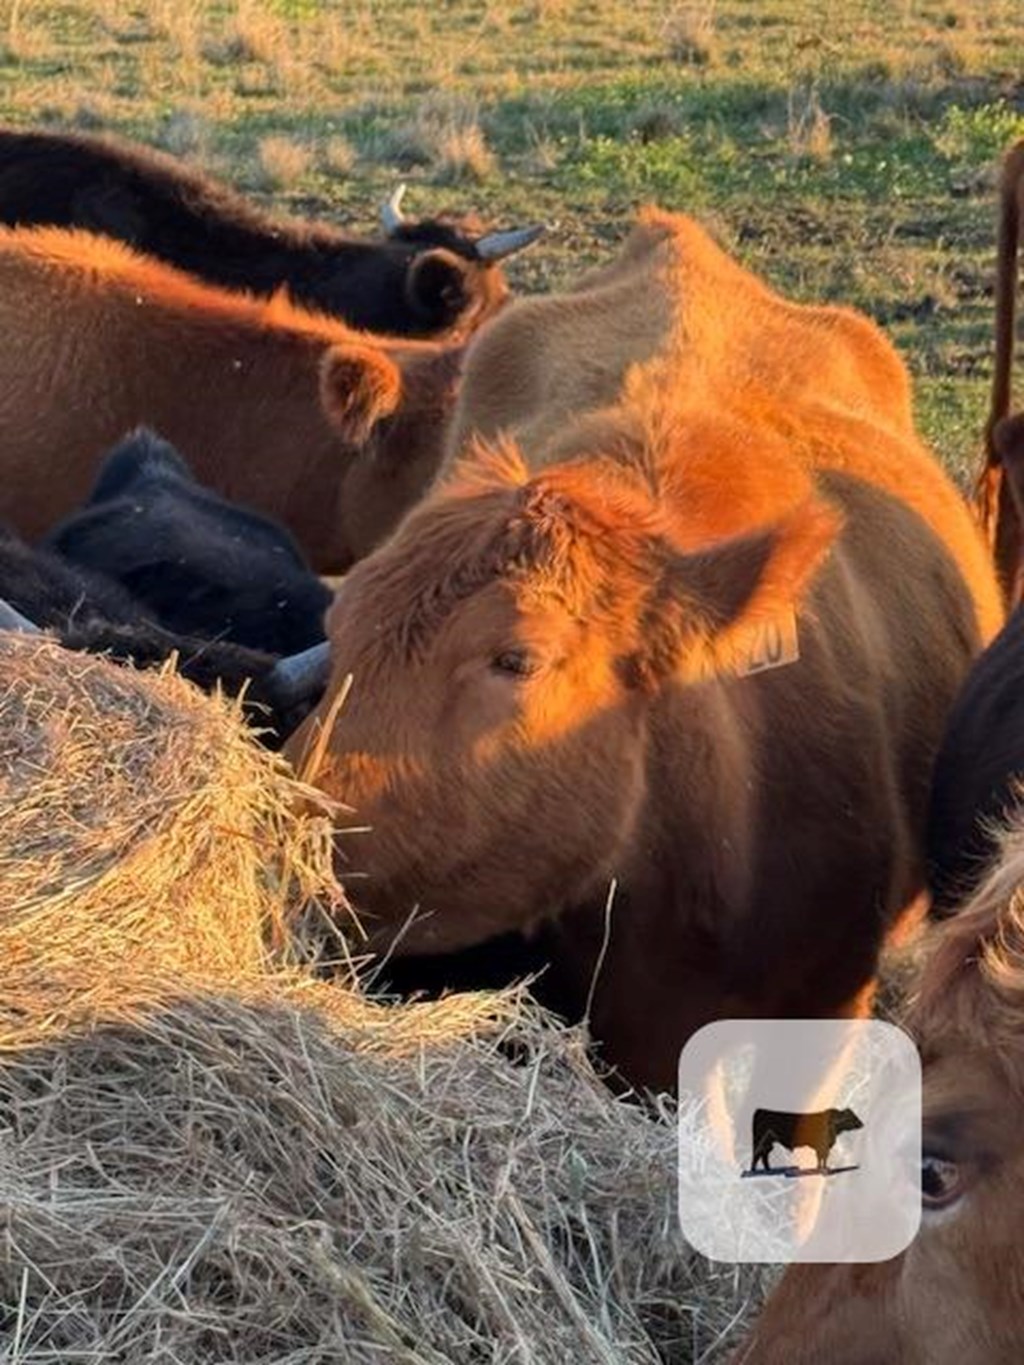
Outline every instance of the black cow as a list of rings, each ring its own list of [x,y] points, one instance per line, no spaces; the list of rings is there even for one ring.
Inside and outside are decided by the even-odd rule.
[[[776,1143],[792,1151],[802,1147],[814,1148],[819,1171],[828,1171],[828,1156],[839,1134],[863,1128],[862,1122],[852,1109],[831,1109],[801,1113],[757,1108],[754,1113],[752,1123],[752,1156],[750,1172],[755,1172],[760,1162],[765,1172],[772,1171],[769,1159],[772,1148]]]
[[[926,836],[928,882],[932,897],[931,912],[934,917],[946,917],[971,894],[998,852],[999,830],[1020,806],[1024,795],[1024,606],[1016,607],[1002,630],[975,662],[952,709],[934,770]]]
[[[19,613],[27,626],[49,629],[69,649],[100,653],[141,666],[159,663],[176,653],[181,674],[207,691],[219,686],[230,696],[245,692],[246,714],[271,747],[276,747],[293,731],[320,697],[323,681],[316,666],[300,655],[300,666],[267,652],[168,631],[152,620],[124,589],[102,575],[68,563],[48,550],[29,547],[11,530],[0,523],[0,607],[15,609],[0,611],[0,629],[16,626]]]
[[[277,655],[296,654],[324,640],[323,618],[332,594],[309,569],[292,536],[273,520],[233,504],[198,483],[175,448],[143,427],[130,434],[106,457],[87,505],[52,530],[45,543],[67,560],[100,573],[120,584],[167,630],[232,642]]]
[[[926,836],[927,871],[933,917],[946,917],[970,895],[997,854],[1001,829],[1024,801],[1024,603],[1013,609],[1004,627],[974,663],[952,708],[933,772]],[[1016,415],[995,425],[992,438],[1002,462],[1008,486],[1007,523],[1021,519],[1024,497],[1024,415]]]
[[[455,223],[438,220],[404,223],[394,195],[385,209],[386,240],[372,241],[348,235],[330,226],[273,217],[257,209],[236,192],[167,155],[143,146],[93,136],[0,128],[0,224],[81,228],[116,238],[213,283],[268,296],[283,286],[301,303],[341,317],[354,327],[399,336],[426,336],[474,325],[501,305],[509,291],[495,262],[535,240],[540,227],[474,236]]]

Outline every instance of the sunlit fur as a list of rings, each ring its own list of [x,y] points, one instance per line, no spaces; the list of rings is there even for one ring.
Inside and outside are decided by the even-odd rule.
[[[43,269],[61,274],[91,272],[107,287],[149,291],[159,301],[185,306],[225,323],[246,324],[272,330],[282,328],[320,340],[340,344],[351,342],[358,333],[334,316],[293,305],[284,289],[269,299],[244,292],[219,288],[147,256],[112,238],[78,230],[45,227],[23,228],[0,227],[0,252],[20,253]]]
[[[1024,824],[1018,824],[1005,838],[1002,859],[971,901],[926,940],[918,987],[906,1023],[920,1047],[924,1064],[924,1149],[941,1133],[940,1119],[957,1121],[952,1147],[965,1179],[961,1202],[931,1218],[927,1213],[915,1242],[900,1258],[875,1266],[798,1267],[790,1270],[765,1310],[751,1342],[736,1356],[736,1365],[916,1365],[1018,1365],[1024,1333],[1024,1246],[1020,1234],[1024,1157]]]
[[[832,407],[862,415],[905,436],[912,435],[911,391],[906,369],[884,334],[864,316],[847,308],[798,305],[785,300],[720,249],[702,226],[688,216],[646,209],[615,262],[581,280],[572,292],[514,300],[474,341],[449,442],[449,458],[455,460],[472,434],[516,436],[532,467],[559,456],[579,417],[621,401],[629,369],[668,362],[675,390],[683,374],[698,388],[705,382],[762,385],[783,402],[825,398]]]
[[[727,347],[732,312],[720,310],[716,346],[695,350],[696,322],[680,301],[684,269],[633,278],[624,316],[607,315],[603,328],[568,295],[565,319],[553,318],[566,388],[552,393],[522,350],[515,303],[472,346],[459,420],[466,426],[437,485],[381,549],[353,569],[328,616],[334,674],[327,702],[291,745],[296,761],[309,751],[346,674],[354,683],[323,752],[317,782],[355,807],[374,830],[339,853],[369,879],[352,884],[379,947],[418,904],[422,915],[402,936],[401,952],[447,952],[513,929],[542,932],[566,986],[567,1009],[582,1010],[600,957],[589,1017],[606,1054],[636,1083],[670,1086],[680,1043],[705,1021],[725,1015],[835,1014],[862,1009],[883,935],[922,887],[921,833],[928,776],[948,708],[972,656],[1002,620],[998,591],[978,531],[958,493],[891,406],[872,417],[866,389],[837,369],[834,387],[810,385],[811,363],[792,342],[773,382],[748,336],[734,357]],[[757,628],[783,619],[796,613],[800,660],[750,678],[742,677]],[[493,362],[519,415],[508,423],[470,417],[488,381],[481,355]],[[617,882],[610,942],[602,948],[604,907],[611,878]],[[643,342],[642,323],[671,314],[679,326]],[[525,660],[523,677],[502,665],[510,653]],[[625,248],[624,276],[637,264],[636,242]],[[900,362],[874,332],[890,370]]]
[[[984,637],[991,637],[1003,612],[985,586],[990,580],[984,548],[951,484],[913,432],[908,372],[890,342],[868,319],[848,308],[799,306],[783,299],[722,251],[703,228],[688,216],[648,209],[625,245],[621,258],[570,294],[515,300],[472,344],[448,442],[448,469],[464,458],[475,437],[513,436],[530,470],[598,450],[627,451],[626,460],[644,459],[660,478],[684,480],[687,505],[697,503],[706,539],[737,533],[750,523],[769,520],[793,483],[814,468],[842,469],[887,490],[914,508],[956,554],[973,581]],[[699,423],[731,421],[730,469],[718,468],[715,456],[692,454],[700,444]],[[681,429],[688,431],[686,460],[673,455],[673,442]],[[787,443],[783,459],[760,448],[774,436]],[[736,467],[746,459],[755,467],[738,478]]]
[[[1008,1088],[1024,1101],[1024,822],[1019,823],[1005,834],[998,864],[973,898],[934,937],[914,1005],[912,1021],[925,1047],[943,1050],[952,1045],[981,1050],[1004,1070]]]
[[[380,338],[350,330],[335,319],[298,309],[283,293],[266,300],[209,286],[114,241],[76,231],[0,228],[0,303],[8,343],[0,352],[0,421],[5,435],[0,458],[0,516],[31,538],[43,532],[85,496],[103,452],[139,423],[148,424],[180,449],[201,481],[287,523],[319,570],[339,571],[389,529],[437,469],[444,414],[453,400],[461,351],[438,343]],[[381,418],[395,414],[378,441],[371,435]]]

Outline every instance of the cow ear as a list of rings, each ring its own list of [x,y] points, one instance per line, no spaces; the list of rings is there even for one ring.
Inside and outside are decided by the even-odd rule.
[[[395,363],[380,350],[367,346],[337,346],[330,349],[322,359],[320,373],[320,398],[325,413],[331,424],[346,443],[359,446],[367,440],[377,423],[394,412],[398,406],[402,390],[401,374]]]
[[[830,504],[812,496],[784,518],[750,533],[689,553],[671,556],[658,596],[662,605],[654,614],[665,626],[651,630],[652,657],[646,673],[681,675],[691,680],[721,673],[743,673],[757,670],[759,632],[791,620],[842,524],[841,514]]]
[[[454,253],[443,248],[436,248],[419,253],[411,262],[407,271],[406,290],[409,303],[418,315],[435,327],[451,323],[459,318],[470,302],[471,292],[467,278],[468,263]]]

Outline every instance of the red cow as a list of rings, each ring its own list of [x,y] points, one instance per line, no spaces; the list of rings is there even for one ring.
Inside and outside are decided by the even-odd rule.
[[[0,229],[0,313],[7,342],[0,350],[0,516],[29,538],[38,537],[85,500],[103,452],[138,425],[148,425],[185,453],[197,478],[216,492],[285,523],[317,571],[337,574],[385,534],[435,474],[441,455],[445,417],[454,402],[462,351],[457,345],[371,336],[353,331],[335,319],[297,309],[282,296],[269,301],[214,288],[108,239],[54,229]],[[390,418],[375,441],[373,431],[382,417]]]
[[[538,299],[511,305],[470,350],[450,469],[384,545],[350,572],[327,618],[333,673],[326,700],[290,743],[296,762],[318,744],[317,783],[354,806],[373,832],[339,844],[339,858],[369,876],[352,884],[376,946],[407,954],[448,953],[515,929],[544,938],[569,1012],[586,1013],[607,1057],[634,1083],[670,1087],[680,1045],[703,1023],[719,1017],[832,1015],[862,1009],[884,933],[923,887],[922,842],[929,774],[949,706],[973,655],[1001,623],[999,594],[978,529],[952,484],[910,430],[896,382],[872,415],[870,373],[901,377],[896,356],[869,326],[807,324],[709,243],[690,220],[650,213],[604,282],[547,302],[561,350],[523,346],[542,313]],[[354,684],[329,736],[319,732],[347,675]],[[762,309],[772,350],[757,347],[756,309]],[[491,446],[477,439],[497,422],[508,435]],[[732,278],[735,308],[715,288]]]

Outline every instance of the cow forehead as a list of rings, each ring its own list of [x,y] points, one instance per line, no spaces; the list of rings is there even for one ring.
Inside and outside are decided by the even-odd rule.
[[[389,545],[353,570],[348,584],[338,592],[327,628],[344,651],[346,637],[362,634],[370,623],[372,638],[379,646],[397,645],[406,658],[422,652],[454,613],[485,593],[480,609],[497,610],[500,601],[528,613],[555,611],[598,619],[614,614],[617,604],[628,601],[635,607],[650,585],[650,575],[644,576],[635,548],[632,556],[574,515],[571,503],[559,495],[535,495],[498,506],[468,506],[466,498],[438,508],[436,517],[425,515],[399,533]]]

